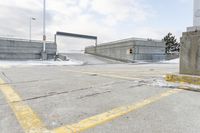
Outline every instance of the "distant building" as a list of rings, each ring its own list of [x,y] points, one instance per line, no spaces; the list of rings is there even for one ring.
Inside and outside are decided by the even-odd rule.
[[[112,42],[100,44],[96,47],[94,46],[88,47],[85,49],[85,53],[92,54],[109,58],[122,61],[130,62],[139,61],[137,60],[153,61],[164,60],[166,56],[165,55],[165,42],[158,40],[147,39],[133,38],[129,38],[131,39],[126,39]]]

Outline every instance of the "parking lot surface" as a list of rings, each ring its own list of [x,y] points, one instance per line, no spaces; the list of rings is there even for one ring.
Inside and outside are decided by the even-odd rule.
[[[178,73],[178,64],[163,64],[165,63],[149,64],[114,64],[75,66],[31,66],[0,68],[1,72],[0,93],[0,133],[21,133],[25,132],[42,133],[42,132],[61,133],[83,132],[88,133],[168,133],[196,133],[200,131],[200,102],[200,93],[191,91],[181,90],[170,84],[164,81],[163,76],[168,73]]]

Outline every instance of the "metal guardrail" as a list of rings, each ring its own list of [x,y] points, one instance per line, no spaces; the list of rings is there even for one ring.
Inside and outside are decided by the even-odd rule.
[[[56,35],[63,36],[73,37],[78,38],[90,39],[97,40],[97,36],[86,35],[80,34],[71,33],[63,32],[57,32]]]
[[[87,35],[72,33],[62,32],[58,31],[57,33],[56,31],[55,38],[55,42],[57,42],[57,38],[56,40],[57,36],[65,36],[69,37],[78,38],[86,39],[95,40],[95,46],[97,46],[98,37],[96,36]]]
[[[12,41],[16,41],[29,42],[42,43],[42,41],[38,40],[31,40],[31,41],[27,39],[15,38],[14,36],[13,38],[9,37],[1,37],[0,35],[0,40]],[[47,41],[47,43],[53,43],[53,41]]]

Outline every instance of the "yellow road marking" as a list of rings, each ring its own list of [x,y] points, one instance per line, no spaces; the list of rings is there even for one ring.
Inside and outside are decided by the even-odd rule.
[[[95,75],[105,77],[115,78],[119,79],[132,80],[140,80],[140,78],[136,78],[132,77],[122,76],[110,74],[106,74],[93,72],[80,71],[70,70],[63,70],[65,71],[79,73],[91,75]]]
[[[155,102],[163,98],[171,95],[176,93],[180,91],[180,89],[175,89],[167,91],[163,93],[162,93],[159,95],[152,97],[140,102],[132,104],[132,105],[125,106],[113,109],[113,110],[106,112],[105,113],[94,116],[81,121],[75,124],[69,125],[64,126],[53,130],[54,132],[55,133],[76,133],[81,132],[99,125],[103,124],[119,117],[125,115],[129,113],[137,110]]]
[[[1,79],[0,80],[0,89],[6,98],[7,101],[9,105],[15,114],[15,115],[19,122],[21,126],[24,130],[27,133],[49,133],[49,132],[46,128],[44,124],[40,118],[38,116],[28,105],[24,103],[20,97],[12,88],[12,87],[7,84]]]

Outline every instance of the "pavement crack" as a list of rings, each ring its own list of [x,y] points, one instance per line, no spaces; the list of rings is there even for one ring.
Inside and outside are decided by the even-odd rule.
[[[103,84],[104,87],[112,85],[120,84],[124,82],[125,81],[117,81],[119,82],[114,82]]]
[[[70,92],[75,92],[87,90],[94,88],[92,87],[86,87],[88,88],[84,88],[73,90]]]
[[[135,85],[129,86],[129,88],[133,88],[140,87],[145,85],[147,84],[139,84]]]
[[[5,72],[1,72],[1,74],[4,78],[6,80],[9,82],[12,82],[12,80],[7,76]]]
[[[98,76],[98,74],[90,74],[90,76]]]
[[[45,79],[35,80],[23,81],[15,82],[11,82],[11,79],[9,82],[2,84],[0,84],[1,85],[15,85],[20,84],[33,83],[41,82],[50,81],[59,80],[64,79],[66,78],[58,78],[60,79],[56,78],[58,79]],[[3,75],[3,74],[2,73],[2,75]]]
[[[87,90],[91,89],[94,87],[89,87],[87,88],[83,88],[69,91],[57,92],[50,92],[49,94],[45,95],[38,96],[24,99],[20,101],[14,101],[10,103],[15,103],[29,101],[40,99],[49,97],[61,95],[75,92]],[[0,104],[0,106],[3,106],[8,104]]]
[[[82,96],[77,99],[81,99],[95,96],[107,93],[110,93],[112,91],[108,90],[110,91],[100,92],[94,93],[83,96]]]

